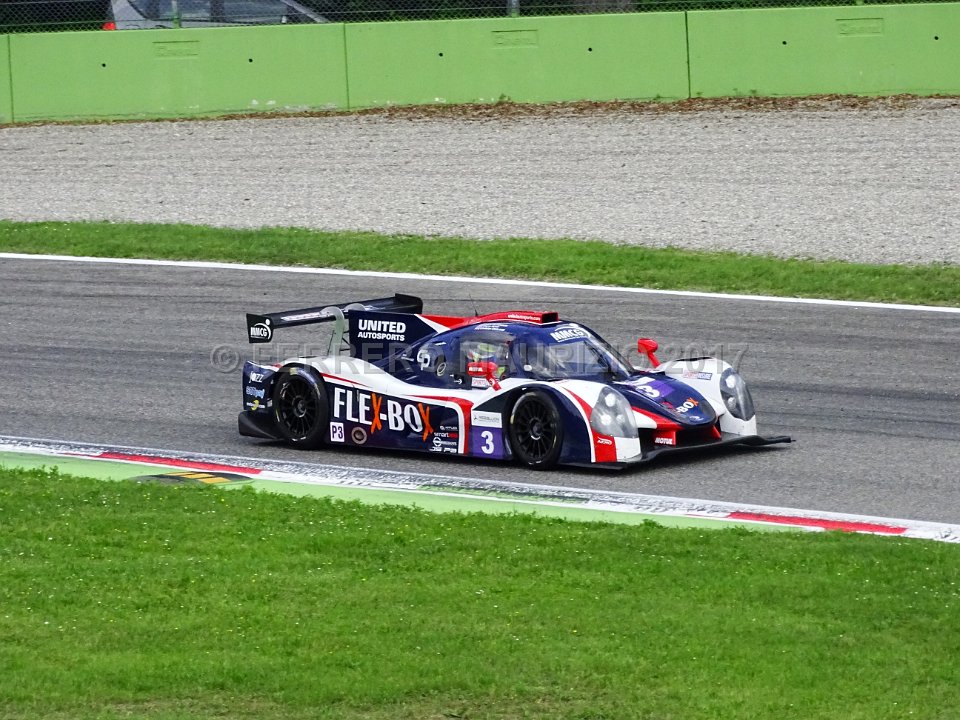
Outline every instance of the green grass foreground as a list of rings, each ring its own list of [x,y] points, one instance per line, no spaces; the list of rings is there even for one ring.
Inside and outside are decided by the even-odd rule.
[[[836,534],[758,533],[579,523],[526,516],[458,515],[234,490],[103,481],[8,468],[0,475],[0,718],[127,718],[386,719],[465,718],[833,719],[956,718],[960,709],[960,585],[960,547],[930,542]]]
[[[0,220],[0,251],[189,260],[204,260],[490,277],[506,277],[621,286],[936,305],[960,306],[960,267],[951,265],[900,266],[778,259],[772,257],[648,248],[568,240],[477,240],[380,235],[372,233],[334,233],[288,228],[240,230],[183,225],[149,225],[98,223],[17,223]]]

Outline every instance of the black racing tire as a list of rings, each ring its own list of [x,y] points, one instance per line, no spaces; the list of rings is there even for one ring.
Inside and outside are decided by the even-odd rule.
[[[521,395],[511,409],[508,430],[511,447],[514,457],[520,462],[530,468],[540,470],[550,469],[557,464],[562,450],[564,434],[563,424],[556,401],[549,393],[539,390],[530,390]]]
[[[287,367],[280,371],[273,390],[273,415],[278,430],[283,439],[291,446],[303,449],[315,449],[324,445],[329,431],[329,411],[324,383],[313,370],[301,367]]]

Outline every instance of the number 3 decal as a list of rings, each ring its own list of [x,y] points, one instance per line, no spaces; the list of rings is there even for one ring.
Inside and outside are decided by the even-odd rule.
[[[481,452],[488,455],[494,453],[495,447],[493,440],[493,433],[488,430],[481,432],[481,437],[483,441],[481,448]]]
[[[648,397],[652,399],[660,398],[661,394],[657,389],[648,385],[648,384],[653,382],[653,378],[642,378],[634,382],[636,389],[643,393]]]

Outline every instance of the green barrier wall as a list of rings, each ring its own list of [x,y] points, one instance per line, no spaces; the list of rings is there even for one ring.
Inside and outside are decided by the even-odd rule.
[[[334,109],[388,105],[512,101],[529,102],[810,94],[960,94],[960,3],[741,10],[415,22],[37,34],[0,36],[0,122],[63,119],[200,116],[252,111]]]
[[[10,67],[9,56],[9,37],[0,35],[0,124],[13,122],[14,118],[12,105]]]
[[[828,94],[884,95],[906,93],[923,95],[960,93],[960,4],[920,4],[895,6],[862,6],[764,10],[702,11],[688,13],[690,56],[690,92],[693,97],[747,96],[793,96]]]
[[[255,111],[345,108],[347,104],[342,25],[57,33],[10,36],[13,104],[16,120],[191,116]]]
[[[676,99],[688,97],[685,18],[683,13],[650,13],[644,14],[538,18],[511,18],[455,21],[353,24],[345,26],[350,104],[355,107],[441,103],[494,102],[503,99],[521,102],[663,98]]]

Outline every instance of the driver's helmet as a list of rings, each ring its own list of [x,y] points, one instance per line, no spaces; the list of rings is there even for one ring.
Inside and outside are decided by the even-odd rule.
[[[497,377],[502,379],[508,370],[509,360],[509,345],[504,343],[480,342],[470,344],[465,353],[467,362],[494,362],[497,366]]]

